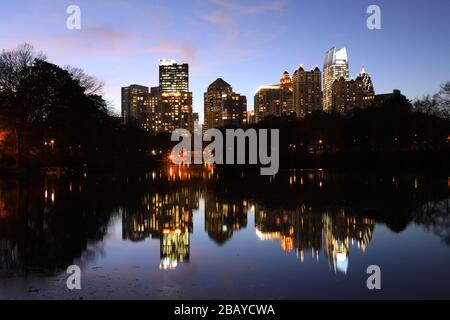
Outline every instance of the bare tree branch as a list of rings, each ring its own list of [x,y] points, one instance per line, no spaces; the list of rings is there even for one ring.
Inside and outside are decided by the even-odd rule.
[[[21,79],[26,76],[29,69],[33,64],[36,59],[46,60],[46,56],[41,53],[37,53],[32,45],[26,43],[19,45],[16,49],[8,50],[3,50],[0,54],[0,90],[5,90],[16,91]]]
[[[74,79],[79,81],[80,85],[86,89],[85,93],[88,95],[102,95],[104,87],[104,82],[98,79],[97,77],[89,75],[82,69],[80,68],[69,66],[65,66],[64,69],[70,73]]]

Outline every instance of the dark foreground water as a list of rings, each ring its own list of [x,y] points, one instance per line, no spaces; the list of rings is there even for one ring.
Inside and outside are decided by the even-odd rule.
[[[397,175],[385,174],[347,174],[318,171],[294,171],[282,173],[275,178],[222,174],[210,168],[181,168],[173,167],[137,175],[114,177],[88,175],[82,178],[64,179],[37,178],[24,180],[0,179],[0,299],[9,299],[237,299],[364,298],[450,298],[450,178],[446,176]],[[82,291],[69,291],[66,286],[67,267],[74,264],[82,268]],[[367,267],[376,264],[381,268],[381,291],[367,290]]]

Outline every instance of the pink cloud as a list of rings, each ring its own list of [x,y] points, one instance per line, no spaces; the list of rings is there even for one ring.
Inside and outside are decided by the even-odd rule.
[[[123,55],[127,54],[132,50],[133,44],[145,39],[144,37],[135,34],[119,32],[112,28],[105,26],[97,26],[93,27],[86,27],[78,31],[66,31],[62,33],[54,35],[40,35],[28,37],[25,41],[31,43],[38,49],[43,49],[50,58],[60,60],[65,60],[85,58],[102,54],[115,55]]]

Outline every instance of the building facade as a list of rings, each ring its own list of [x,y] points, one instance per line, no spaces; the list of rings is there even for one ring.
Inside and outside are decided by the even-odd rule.
[[[261,86],[257,91],[255,95],[254,100],[255,121],[259,122],[263,120],[269,116],[281,116],[283,111],[282,98],[282,93],[279,85],[271,85],[267,86]]]
[[[160,61],[159,73],[160,71],[160,85],[157,87],[152,87],[150,91],[148,87],[137,85],[132,85],[128,87],[122,88],[122,117],[124,124],[130,124],[135,123],[145,130],[152,134],[164,133],[169,133],[179,128],[184,129],[193,130],[193,120],[192,116],[193,112],[193,96],[189,89],[189,68],[187,64],[177,64],[174,60],[164,59]]]
[[[381,94],[376,95],[375,98],[374,105],[377,107],[382,107],[388,101],[392,99],[407,99],[406,96],[403,95],[400,90],[396,89],[391,93]]]
[[[149,88],[144,86],[134,84],[127,87],[123,87],[121,90],[122,112],[122,119],[124,124],[140,123],[145,117],[147,110],[147,95],[149,92]]]
[[[204,95],[204,129],[218,128],[223,126],[222,111],[222,98],[225,96],[231,95],[232,91],[232,86],[222,79],[220,78],[212,83],[208,88]]]
[[[333,83],[332,90],[332,109],[340,113],[344,113],[349,112],[357,108],[365,108],[374,104],[375,100],[375,93],[371,78],[365,69],[363,68],[355,80],[345,80],[343,77]]]
[[[324,63],[323,76],[323,107],[324,111],[331,111],[333,102],[332,99],[333,86],[334,82],[343,78],[347,81],[349,80],[349,69],[348,56],[346,48],[336,50],[336,48],[333,48],[327,51]]]
[[[247,99],[245,96],[235,93],[231,93],[222,97],[222,119],[224,127],[243,127],[247,125]]]
[[[281,75],[280,81],[282,112],[282,113],[287,115],[292,114],[295,112],[294,103],[294,84],[292,76],[286,71]]]
[[[219,78],[210,85],[204,95],[204,118],[205,116],[204,127],[205,130],[213,128],[217,128],[231,126],[236,126],[240,127],[245,125],[247,122],[247,101],[246,97],[234,92],[230,84],[220,78]]]
[[[311,71],[305,71],[302,65],[299,69],[294,72],[293,80],[294,86],[294,108],[298,117],[302,118],[315,111],[321,111],[323,107],[322,104],[323,100],[322,83],[322,73],[318,67]]]
[[[169,59],[160,59],[159,62],[160,63],[159,70],[159,86],[161,93],[168,93],[189,92],[189,64],[178,64],[175,60]]]
[[[193,111],[192,107],[193,103],[193,96],[191,92],[161,92],[159,95],[158,113],[160,117],[160,123],[157,127],[156,133],[165,132],[170,133],[177,129],[186,129],[192,132],[193,128],[193,124],[192,115]]]

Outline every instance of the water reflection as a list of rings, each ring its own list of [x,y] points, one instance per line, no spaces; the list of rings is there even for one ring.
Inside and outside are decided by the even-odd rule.
[[[193,210],[198,209],[200,193],[187,187],[180,187],[180,189],[174,191],[160,192],[144,195],[138,208],[131,210],[126,207],[123,209],[122,216],[123,240],[140,241],[150,238],[160,240],[161,262],[160,269],[173,269],[177,267],[178,263],[189,261],[190,247],[190,235],[193,231]]]
[[[313,259],[319,260],[319,254],[322,250],[331,270],[335,273],[339,272],[343,273],[347,273],[350,249],[357,245],[357,249],[364,253],[368,247],[371,241],[375,226],[375,220],[367,218],[362,218],[347,214],[344,208],[335,212],[329,211],[321,212],[309,207],[302,206],[294,211],[283,211],[279,212],[257,208],[256,221],[256,230],[258,237],[262,240],[270,240],[277,239],[280,241],[281,249],[287,253],[295,251],[302,263],[305,262],[305,253],[310,251]]]
[[[234,232],[247,227],[247,223],[248,201],[234,201],[221,199],[211,191],[204,191],[205,201],[205,229],[211,239],[217,244],[222,245],[233,237]]]
[[[386,225],[395,232],[402,232],[412,221],[437,235],[450,246],[450,217],[448,177],[357,175],[341,174],[322,171],[293,171],[269,178],[256,176],[243,172],[236,174],[223,173],[211,167],[179,167],[175,166],[133,176],[94,176],[57,180],[38,178],[24,180],[10,179],[0,180],[0,269],[3,274],[18,275],[38,272],[51,273],[60,272],[76,261],[86,263],[98,255],[114,217],[121,217],[122,240],[131,244],[152,239],[160,242],[160,270],[174,270],[191,260],[191,240],[194,229],[194,213],[199,211],[201,199],[204,199],[204,230],[210,240],[221,248],[232,240],[236,232],[249,228],[248,218],[254,216],[256,237],[263,242],[270,240],[279,242],[281,250],[289,254],[295,254],[302,264],[310,257],[314,261],[326,261],[332,273],[347,274],[353,252],[365,253],[370,247],[377,222]]]

